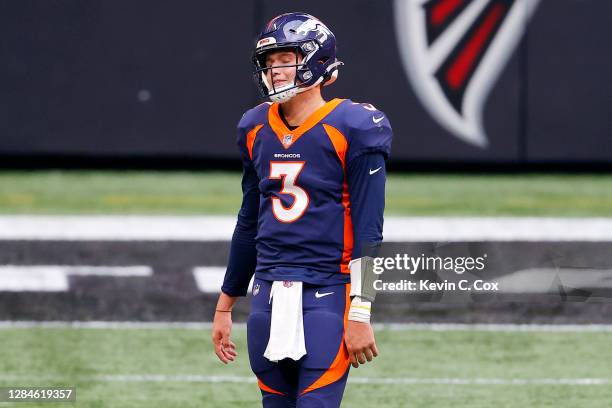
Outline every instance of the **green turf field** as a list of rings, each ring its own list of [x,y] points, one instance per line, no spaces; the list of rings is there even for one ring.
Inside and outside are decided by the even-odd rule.
[[[210,383],[200,380],[187,381],[186,376],[236,376],[240,378],[251,378],[245,346],[245,330],[241,329],[233,331],[239,353],[238,362],[226,367],[216,360],[209,343],[209,331],[180,329],[78,329],[6,328],[0,330],[2,345],[0,349],[0,386],[77,386],[77,407],[163,408],[171,407],[196,408],[256,407],[259,403],[258,387],[252,382],[234,382]],[[473,379],[527,380],[593,378],[612,380],[612,333],[598,332],[514,332],[405,330],[395,331],[384,329],[377,332],[380,355],[376,362],[352,371],[351,378]],[[612,400],[612,385],[507,384],[503,385],[433,385],[427,384],[398,385],[348,384],[343,407],[403,408],[408,407],[498,408],[517,407],[609,407]],[[175,376],[172,381],[157,381],[155,377],[146,381],[129,381],[120,378],[124,375]],[[65,404],[40,404],[20,403],[19,407],[69,406]],[[8,375],[19,379],[7,380]]]
[[[0,172],[0,214],[113,214],[129,213],[148,214],[235,214],[240,204],[240,175],[236,173],[212,172],[64,172],[58,171],[12,172]],[[606,174],[598,175],[564,174],[480,175],[395,174],[388,177],[386,215],[435,215],[590,216],[612,216],[612,177]]]

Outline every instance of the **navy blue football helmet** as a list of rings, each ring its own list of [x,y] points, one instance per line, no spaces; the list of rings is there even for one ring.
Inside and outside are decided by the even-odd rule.
[[[313,16],[302,12],[294,12],[280,15],[272,19],[258,37],[253,57],[253,61],[255,68],[254,74],[262,95],[275,102],[285,102],[299,93],[309,89],[319,84],[328,85],[334,82],[338,75],[338,67],[344,64],[336,59],[336,40],[334,34],[320,20]],[[273,84],[269,84],[266,77],[266,53],[280,50],[291,50],[302,55],[302,62],[289,65],[285,65],[281,67],[295,67],[296,71],[294,83],[280,86],[276,89]]]

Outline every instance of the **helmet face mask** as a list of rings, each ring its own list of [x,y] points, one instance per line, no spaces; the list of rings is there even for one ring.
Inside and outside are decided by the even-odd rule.
[[[299,86],[304,82],[300,80],[298,73],[304,69],[303,56],[297,47],[289,47],[277,48],[276,47],[260,52],[256,57],[255,65],[257,67],[254,73],[255,77],[260,81],[267,91],[264,95],[268,97],[274,102],[284,102],[297,95]],[[291,64],[282,63],[279,65],[268,65],[268,55],[279,52],[277,53],[290,52],[295,55],[295,63]],[[286,83],[279,85],[274,84],[274,76],[275,71],[286,71],[293,68],[293,77]]]
[[[254,75],[259,88],[263,96],[268,97],[274,102],[285,102],[296,95],[320,84],[326,85],[330,84],[337,78],[338,68],[343,63],[336,59],[336,46],[334,34],[321,22],[313,16],[303,13],[287,13],[274,18],[268,24],[258,39],[253,57]],[[293,84],[287,84],[277,87],[270,83],[266,75],[270,69],[287,68],[294,67],[295,71]],[[268,54],[277,51],[290,51],[296,54],[296,63],[279,65],[272,67],[266,66],[266,58]],[[301,61],[297,60],[299,56],[303,57]]]

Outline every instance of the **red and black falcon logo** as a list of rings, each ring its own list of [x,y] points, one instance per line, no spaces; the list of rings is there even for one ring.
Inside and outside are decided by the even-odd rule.
[[[481,120],[483,104],[492,86],[522,37],[527,22],[537,7],[539,0],[395,0],[396,29],[400,51],[406,71],[417,94],[431,115],[443,126],[462,140],[483,147],[488,144]]]

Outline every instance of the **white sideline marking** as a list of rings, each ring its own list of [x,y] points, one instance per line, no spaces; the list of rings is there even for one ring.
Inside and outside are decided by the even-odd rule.
[[[518,217],[424,217],[404,218],[385,217],[384,242],[419,242],[423,241],[444,242],[483,241],[607,241],[612,240],[612,218],[574,218]]]
[[[91,266],[80,265],[76,266],[62,266],[68,275],[87,276],[103,276],[126,277],[147,277],[152,276],[153,272],[151,267],[142,265],[126,266]]]
[[[225,266],[221,267],[194,267],[193,272],[194,277],[197,286],[200,291],[206,293],[219,293],[222,285],[226,270]],[[249,293],[252,289],[254,277],[252,277],[249,283],[248,290]]]
[[[375,323],[374,327],[378,330],[405,331],[435,331],[446,332],[461,331],[486,332],[612,332],[612,325],[601,324],[480,324],[443,323]],[[212,322],[149,322],[127,321],[0,321],[0,329],[28,329],[32,328],[71,329],[164,329],[207,330],[212,328]],[[232,328],[236,330],[246,330],[246,323],[234,323]]]
[[[531,268],[514,272],[494,279],[499,283],[501,293],[545,293],[550,292],[555,293],[559,293],[559,286],[566,288],[578,289],[583,288],[595,288],[599,289],[608,288],[612,288],[612,269],[597,269],[555,268]]]
[[[372,385],[494,385],[572,385],[576,386],[593,385],[607,385],[612,383],[611,379],[603,378],[544,378],[540,379],[494,378],[427,378],[405,377],[384,378],[358,377],[349,377],[348,382],[357,384]],[[179,382],[202,383],[256,383],[256,378],[252,376],[225,376],[193,375],[176,375],[149,374],[145,375],[105,375],[83,376],[77,377],[76,381],[123,382]],[[45,381],[70,381],[75,379],[64,376],[21,376],[4,374],[0,376],[0,381],[20,381],[24,382]]]
[[[195,330],[208,330],[212,328],[212,322],[150,322],[128,321],[0,321],[0,329],[29,329],[33,328],[56,329],[121,329],[134,330],[143,329],[157,329],[170,330],[174,329]],[[232,328],[239,330],[246,330],[246,324],[240,323],[234,323]]]
[[[14,265],[4,265],[0,267],[0,291],[27,291],[54,292],[69,291],[69,276],[86,276],[145,277],[152,276],[152,269],[148,266],[95,266],[43,265],[32,266]]]
[[[59,292],[68,291],[69,285],[67,276],[61,268],[47,267],[29,267],[26,271],[22,267],[14,266],[4,266],[0,268],[0,291],[17,292],[26,291],[49,292]]]
[[[197,241],[230,241],[236,221],[235,216],[62,216],[12,215],[0,217],[0,240],[88,240],[111,241],[174,241],[178,240]],[[440,242],[475,241],[612,241],[612,218],[507,217],[405,217],[387,216],[385,220],[383,236],[386,242],[418,242],[427,241]]]
[[[0,216],[0,240],[95,240],[106,241],[161,240],[165,241],[180,240],[203,241],[230,241],[236,221],[235,217],[199,216],[94,216],[58,216],[16,215],[14,216]]]
[[[378,329],[383,329],[394,331],[407,331],[412,330],[444,332],[466,331],[479,332],[543,332],[547,333],[564,332],[574,332],[578,333],[587,332],[612,332],[612,325],[606,324],[488,324],[440,323],[386,323],[376,324],[375,322],[374,327]]]
[[[194,267],[193,272],[194,277],[197,286],[200,291],[206,293],[220,293],[226,270],[226,266],[222,267]],[[249,293],[252,288],[254,277],[252,277],[249,284],[248,291]]]
[[[226,267],[194,267],[193,272],[194,278],[197,286],[200,291],[206,293],[219,293],[222,285],[224,276],[226,271]]]

